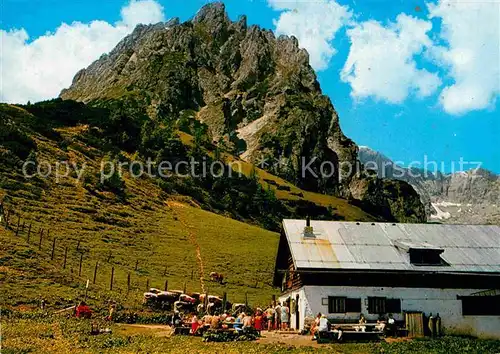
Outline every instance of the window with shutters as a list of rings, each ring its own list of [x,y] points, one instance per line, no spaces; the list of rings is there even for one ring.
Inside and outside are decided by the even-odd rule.
[[[371,314],[399,313],[401,312],[401,299],[388,299],[385,297],[368,297],[368,312]]]
[[[368,312],[371,314],[382,314],[386,313],[386,298],[384,297],[368,297]]]
[[[330,296],[328,299],[328,312],[331,313],[345,313],[346,297],[336,297]]]
[[[328,299],[328,313],[336,313],[357,312],[357,313],[361,312],[361,299],[357,298],[338,297],[334,297],[330,296]]]

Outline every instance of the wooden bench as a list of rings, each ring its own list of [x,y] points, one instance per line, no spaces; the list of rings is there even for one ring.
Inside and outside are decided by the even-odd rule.
[[[346,341],[378,341],[384,336],[383,332],[377,331],[359,331],[345,330],[347,331],[343,331],[342,335],[341,340]]]
[[[408,330],[407,328],[399,327],[398,327],[396,331],[397,338],[398,337],[407,337],[408,335]]]
[[[344,331],[354,331],[368,333],[372,332],[371,333],[375,332],[378,333],[382,333],[382,331],[381,331],[376,328],[377,324],[378,323],[367,323],[363,324],[355,323],[336,323],[331,325],[332,328],[340,328]],[[361,330],[361,327],[365,327],[364,331]]]
[[[324,343],[337,342],[339,341],[338,334],[338,332],[328,331],[320,331],[322,332],[317,332],[317,336],[316,339],[318,344]]]
[[[379,341],[383,337],[384,333],[375,329],[376,323],[368,323],[361,325],[358,323],[336,323],[331,325],[331,328],[340,328],[342,333],[339,339],[339,333],[332,330],[325,332],[318,332],[318,336],[317,339],[318,343],[325,343],[335,341]],[[355,329],[362,326],[365,326],[365,331],[357,330]]]
[[[181,326],[179,326],[174,328],[174,334],[185,335],[189,335],[191,330],[191,327]]]

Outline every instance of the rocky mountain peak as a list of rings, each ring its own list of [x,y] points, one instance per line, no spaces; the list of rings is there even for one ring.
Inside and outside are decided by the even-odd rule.
[[[229,24],[230,21],[228,17],[225,9],[225,5],[221,2],[212,2],[205,5],[199,10],[191,22],[196,23],[204,23],[210,26],[217,26],[222,23]]]
[[[348,197],[352,195],[350,190],[355,174],[355,169],[340,178],[340,162],[353,166],[357,164],[357,146],[342,133],[337,114],[329,98],[322,93],[314,71],[310,65],[308,53],[299,47],[296,37],[282,36],[276,38],[273,32],[254,25],[247,27],[246,16],[234,22],[229,19],[222,2],[205,5],[191,21],[180,24],[176,20],[148,26],[139,26],[116,46],[110,54],[104,56],[76,75],[71,87],[61,92],[61,97],[94,104],[108,100],[132,100],[145,109],[150,117],[170,124],[188,116],[206,125],[209,138],[216,144],[223,142],[226,149],[252,164],[264,161],[262,167],[302,188]],[[333,173],[321,173],[321,167],[324,162],[334,166]],[[357,187],[356,195],[367,195],[361,192]]]

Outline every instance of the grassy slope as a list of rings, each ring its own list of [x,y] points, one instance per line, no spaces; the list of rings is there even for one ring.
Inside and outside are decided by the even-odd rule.
[[[27,245],[25,232],[17,239],[12,232],[1,232],[0,261],[0,279],[4,282],[1,302],[5,304],[35,304],[42,298],[48,299],[51,304],[80,296],[86,279],[92,279],[95,263],[99,260],[97,283],[90,295],[98,302],[111,297],[131,305],[139,305],[148,278],[150,286],[163,288],[166,279],[170,289],[182,289],[185,281],[188,291],[202,291],[202,282],[213,293],[221,295],[225,290],[232,302],[244,302],[246,291],[251,304],[266,304],[277,290],[272,288],[271,283],[278,238],[275,233],[199,209],[189,197],[166,194],[149,178],[131,179],[125,174],[127,197],[125,203],[111,193],[88,191],[72,176],[57,183],[53,180],[38,181],[25,179],[17,172],[7,168],[0,163],[0,196],[9,195],[9,204],[24,221],[32,224],[31,243]],[[72,138],[86,127],[60,128],[59,132],[70,144],[67,148],[41,135],[32,135],[38,147],[38,160],[85,163],[96,172],[103,153]],[[371,216],[341,199],[304,191],[258,168],[256,173],[262,184],[268,184],[264,180],[274,180],[276,184],[289,186],[291,191],[277,190],[275,185],[270,185],[280,199],[303,199],[334,208],[348,220],[371,220]],[[2,109],[17,119],[33,119],[27,112],[17,107],[4,105]],[[211,271],[222,272],[228,283],[223,286],[207,280]],[[75,249],[79,240],[84,256],[82,276],[78,278],[78,264],[81,253]],[[38,250],[39,232],[41,228],[50,230],[50,235],[44,234],[42,250]],[[115,268],[113,293],[108,292],[111,267]],[[61,270],[65,246],[68,247],[68,264],[65,270]],[[133,291],[125,297],[128,272],[130,273]],[[252,169],[251,165],[240,160],[243,173],[249,175]],[[57,236],[55,259],[50,261],[52,241]],[[180,133],[185,144],[191,144],[191,136]],[[203,265],[203,277],[198,256],[199,251]],[[226,155],[226,161],[236,158]],[[135,271],[136,260],[140,266]],[[17,216],[10,219],[17,223]]]
[[[235,170],[240,172],[249,177],[253,169],[259,179],[259,183],[274,190],[278,199],[294,201],[300,200],[309,201],[322,206],[335,208],[337,213],[347,220],[366,221],[373,221],[375,218],[358,207],[350,204],[344,199],[329,195],[322,194],[303,190],[279,177],[273,175],[268,172],[240,159],[232,155],[224,154],[224,158],[227,163],[232,163]],[[183,132],[179,132],[179,136],[184,144],[192,144],[193,139],[190,135]],[[277,189],[277,186],[285,186],[290,188],[290,190]],[[274,181],[270,183],[266,181]]]
[[[128,199],[123,203],[110,193],[90,193],[71,176],[57,184],[53,179],[45,182],[40,198],[34,197],[39,187],[35,181],[26,182],[17,172],[8,170],[0,164],[1,187],[0,194],[9,194],[9,204],[23,220],[33,225],[30,246],[26,242],[26,232],[16,239],[13,232],[1,231],[0,266],[0,278],[3,282],[1,302],[10,304],[37,303],[41,297],[52,299],[52,303],[61,298],[74,298],[82,293],[81,286],[87,278],[92,279],[95,262],[100,261],[97,284],[100,294],[138,304],[142,293],[146,288],[146,281],[150,278],[150,286],[163,287],[167,278],[171,289],[182,289],[185,281],[188,291],[200,291],[202,277],[211,291],[220,295],[226,290],[231,301],[243,301],[247,291],[249,300],[254,303],[267,303],[276,290],[270,286],[278,238],[276,234],[257,227],[199,209],[188,197],[166,195],[150,180],[125,178]],[[97,169],[98,152],[76,142],[65,152],[56,143],[41,136],[35,136],[39,161],[46,160],[67,159],[72,162],[85,162],[92,168]],[[223,286],[208,281],[208,274],[212,271],[223,272],[228,283]],[[78,278],[77,273],[80,254],[76,249],[79,240],[84,251],[83,275]],[[134,290],[127,299],[123,300],[129,271]],[[50,230],[50,236],[44,235],[42,250],[38,251],[39,232],[41,228]],[[108,294],[111,267],[115,267],[114,294]],[[66,270],[60,272],[65,247],[68,247],[68,264]],[[57,237],[55,260],[49,261],[53,237]],[[198,246],[203,263],[204,277],[200,275],[200,266],[196,254]],[[70,136],[79,130],[72,128],[59,131],[65,136]],[[134,270],[136,261],[140,262],[138,270]],[[111,251],[112,259],[106,262]],[[10,220],[17,222],[17,215]],[[79,284],[80,289],[72,288]]]

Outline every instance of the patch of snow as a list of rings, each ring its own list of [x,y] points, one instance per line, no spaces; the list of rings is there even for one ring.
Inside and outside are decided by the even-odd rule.
[[[451,214],[449,212],[445,212],[440,209],[439,207],[441,203],[431,203],[431,204],[434,209],[436,213],[437,214],[432,214],[431,217],[433,219],[446,220],[450,218],[451,218]]]
[[[463,204],[450,202],[444,201],[440,202],[437,202],[432,204],[441,207],[461,207],[462,205]],[[471,206],[470,204],[469,206]]]

